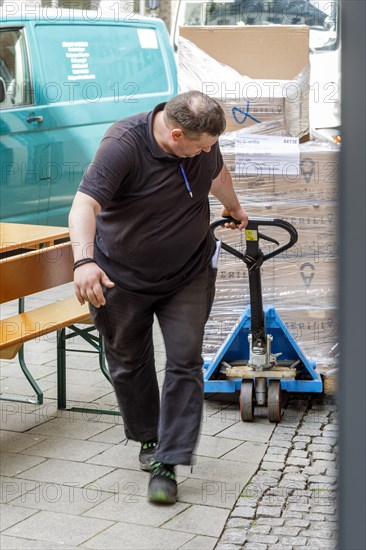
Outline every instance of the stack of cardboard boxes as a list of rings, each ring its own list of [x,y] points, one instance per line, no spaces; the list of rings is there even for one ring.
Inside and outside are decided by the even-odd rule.
[[[299,92],[297,98],[283,97],[281,112],[285,117],[281,123],[267,111],[265,120],[257,111],[258,122],[253,121],[255,107],[262,108],[272,100],[273,105],[278,105],[279,97],[259,97],[248,117],[249,98],[222,94],[219,98],[224,106],[228,121],[227,131],[219,140],[224,160],[231,174],[238,197],[251,217],[281,218],[293,224],[298,232],[299,238],[296,246],[262,265],[262,281],[263,301],[265,306],[274,306],[305,353],[317,361],[319,370],[325,374],[334,368],[334,358],[330,357],[330,351],[338,340],[337,301],[338,242],[337,203],[339,146],[329,141],[315,141],[310,139],[308,110],[309,82],[306,78],[309,62],[308,27],[257,27],[183,27],[179,30],[185,44],[179,59],[181,90],[189,89],[189,49],[191,43],[196,56],[202,50],[223,68],[218,72],[214,71],[209,85],[203,81],[201,90],[207,93],[224,89],[225,65],[235,71],[260,82],[260,89],[275,87],[277,82],[280,90],[290,89],[291,83],[297,83]],[[208,358],[222,344],[249,302],[247,266],[231,255],[222,251],[219,264],[215,304],[206,329],[204,355]],[[238,249],[245,251],[244,233],[235,231],[219,230],[225,242]],[[263,232],[283,242],[287,240],[284,231],[266,228]],[[221,205],[211,197],[211,213],[213,218],[221,215]],[[274,245],[261,240],[263,252],[269,251]],[[248,114],[233,120],[232,113],[239,113],[239,109]],[[195,78],[192,88],[198,89]]]

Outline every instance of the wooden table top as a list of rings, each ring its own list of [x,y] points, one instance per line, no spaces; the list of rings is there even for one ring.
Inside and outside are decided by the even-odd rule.
[[[67,227],[60,227],[25,224],[0,222],[0,253],[6,252],[23,248],[38,248],[42,245],[46,246],[50,246],[54,244],[55,240],[61,239],[69,237],[69,231]]]

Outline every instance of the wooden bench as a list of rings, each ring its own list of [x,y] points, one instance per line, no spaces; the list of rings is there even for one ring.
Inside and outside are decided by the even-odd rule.
[[[67,242],[59,245],[55,245],[5,258],[0,260],[0,304],[19,299],[20,307],[19,313],[1,320],[0,325],[0,358],[11,359],[19,355],[21,367],[37,394],[37,401],[25,400],[39,404],[43,403],[43,394],[26,367],[22,353],[24,343],[38,338],[53,332],[57,332],[57,391],[59,408],[66,408],[66,349],[65,342],[68,337],[65,332],[65,328],[69,327],[91,344],[99,353],[102,371],[109,380],[109,373],[105,368],[101,337],[92,335],[93,327],[87,303],[81,306],[71,290],[69,298],[57,299],[57,287],[73,280],[73,257],[71,243]],[[53,302],[37,308],[24,311],[24,298],[47,289],[55,289]],[[84,329],[76,328],[75,324],[92,325]],[[12,400],[23,400],[8,397]]]

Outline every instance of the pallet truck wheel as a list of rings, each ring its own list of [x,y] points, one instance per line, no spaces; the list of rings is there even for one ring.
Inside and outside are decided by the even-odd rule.
[[[270,380],[268,386],[268,418],[270,422],[279,422],[281,419],[281,385],[280,380]]]
[[[242,421],[253,421],[254,417],[254,385],[253,380],[243,380],[241,385],[240,398],[240,413]]]

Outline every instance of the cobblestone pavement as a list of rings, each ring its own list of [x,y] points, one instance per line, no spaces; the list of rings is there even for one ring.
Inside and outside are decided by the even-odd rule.
[[[336,501],[337,479],[337,419],[336,406],[332,398],[293,396],[288,403],[281,422],[275,428],[264,456],[255,475],[245,487],[230,515],[215,550],[262,550],[319,548],[332,549],[337,547],[337,516]]]

